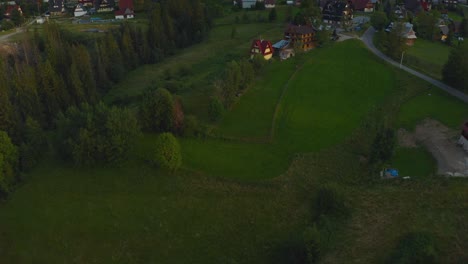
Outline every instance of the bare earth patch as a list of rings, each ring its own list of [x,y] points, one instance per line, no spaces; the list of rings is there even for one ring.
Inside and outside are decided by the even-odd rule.
[[[407,148],[413,148],[417,147],[417,143],[415,138],[413,134],[407,131],[406,129],[400,128],[397,133],[398,143],[399,146]]]
[[[406,147],[415,147],[417,142],[426,148],[433,156],[437,160],[438,170],[438,174],[447,176],[468,177],[468,155],[462,148],[457,145],[457,142],[460,132],[449,128],[435,120],[430,119],[426,119],[417,126],[414,133],[410,133],[405,130],[401,129],[398,132],[398,140],[400,145]]]

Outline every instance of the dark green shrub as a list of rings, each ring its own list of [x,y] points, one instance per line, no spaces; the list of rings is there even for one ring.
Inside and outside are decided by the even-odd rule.
[[[220,100],[216,98],[212,98],[209,107],[209,116],[212,121],[219,121],[222,117],[224,113],[224,107]]]
[[[102,103],[100,103],[95,106],[91,106],[87,104],[83,104],[80,108],[70,107],[65,114],[61,113],[58,116],[56,122],[57,129],[56,142],[56,146],[63,158],[72,160],[77,165],[93,165],[101,163],[112,163],[116,164],[125,160],[129,155],[131,150],[135,144],[136,139],[140,135],[140,131],[137,120],[133,112],[126,108],[109,107]]]
[[[10,138],[6,132],[0,130],[0,198],[7,196],[10,190],[10,185],[14,182],[15,178],[15,169],[17,165],[18,159],[18,152],[16,146],[12,143]]]
[[[156,140],[154,148],[154,155],[152,159],[152,163],[160,167],[171,171],[175,171],[181,166],[182,162],[182,156],[180,146],[178,140],[170,133],[161,133]]]
[[[424,232],[413,232],[405,235],[401,238],[398,244],[390,258],[388,259],[387,263],[398,264],[428,264],[437,263],[438,255],[438,251],[435,239],[432,234]]]
[[[341,216],[347,216],[350,212],[345,199],[344,195],[338,187],[334,185],[325,185],[318,189],[317,196],[315,200],[315,214],[317,219],[322,215],[338,217]]]
[[[149,131],[156,132],[164,132],[173,131],[174,127],[174,105],[173,98],[171,94],[167,89],[159,88],[155,90],[150,90],[146,93],[140,106],[139,112],[141,123],[143,128]]]
[[[307,263],[317,263],[320,257],[321,253],[321,236],[320,232],[317,228],[315,224],[314,226],[306,228],[303,235],[304,242],[306,254],[307,256]]]
[[[38,122],[30,117],[29,116],[26,120],[23,130],[23,142],[20,146],[19,150],[20,154],[20,166],[21,170],[27,171],[36,165],[40,157],[44,150],[46,142],[44,132]]]

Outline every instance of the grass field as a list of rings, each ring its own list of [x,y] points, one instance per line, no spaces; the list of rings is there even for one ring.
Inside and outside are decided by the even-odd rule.
[[[411,99],[401,107],[398,119],[398,126],[413,130],[418,122],[425,118],[430,118],[438,120],[447,126],[454,129],[458,129],[467,117],[466,115],[468,110],[466,104],[435,88],[428,86],[428,89],[426,90],[418,96]]]
[[[284,172],[287,167],[287,163],[295,153],[317,151],[338,144],[346,139],[353,130],[360,124],[360,120],[390,92],[395,83],[391,72],[386,70],[385,65],[375,61],[371,54],[357,41],[346,41],[331,48],[314,51],[304,55],[306,59],[290,81],[280,104],[277,119],[277,127],[273,128],[276,132],[271,144],[255,144],[238,142],[245,138],[263,136],[268,138],[275,110],[275,105],[293,70],[293,59],[289,62],[275,62],[281,66],[268,68],[274,76],[273,80],[259,85],[244,95],[239,103],[220,125],[219,131],[227,136],[239,136],[239,140],[228,141],[220,140],[204,140],[182,139],[182,147],[188,168],[218,176],[225,176],[251,180],[275,177]],[[262,109],[257,117],[255,109]],[[359,66],[366,63],[365,69]],[[347,74],[335,74],[340,71]],[[377,89],[374,83],[380,83]]]
[[[398,168],[400,176],[409,176],[413,178],[418,177],[427,177],[435,174],[436,170],[436,163],[434,159],[428,151],[421,147],[416,148],[397,148],[395,155],[391,163],[392,167]]]
[[[176,173],[167,173],[152,167],[142,158],[150,149],[156,135],[145,135],[137,147],[138,154],[119,167],[78,168],[63,164],[57,157],[46,156],[40,165],[24,177],[24,181],[6,202],[0,202],[0,254],[2,263],[281,263],[290,263],[301,248],[303,230],[312,223],[312,206],[317,188],[329,182],[342,186],[352,213],[341,225],[333,228],[339,237],[322,257],[322,263],[384,263],[400,237],[410,231],[427,231],[433,233],[440,244],[440,263],[464,263],[468,258],[468,225],[468,182],[461,179],[449,179],[432,176],[435,161],[422,149],[398,149],[392,161],[402,174],[414,176],[411,181],[379,181],[369,171],[362,156],[365,148],[373,139],[371,126],[366,120],[381,108],[384,120],[409,129],[426,117],[434,118],[451,127],[457,127],[468,112],[468,106],[415,78],[391,68],[378,60],[355,39],[326,48],[313,50],[294,60],[273,63],[224,118],[215,131],[234,140],[181,138],[184,162],[183,169]],[[182,57],[193,66],[193,76],[184,81],[206,83],[227,58],[214,55],[222,52],[222,47],[211,40],[182,52],[162,65],[145,66],[134,71],[107,99],[111,102],[120,98],[137,98],[142,89],[153,81],[152,77],[178,67]],[[184,100],[194,107],[203,103],[204,89],[195,89],[184,94]],[[270,32],[266,24],[251,24],[241,30],[243,38],[262,30]],[[239,38],[223,44],[232,45],[233,53],[245,51],[250,43]],[[270,143],[252,143],[245,139],[268,138],[275,116],[274,136]],[[230,26],[225,26],[211,36],[230,34]],[[207,51],[219,49],[212,54]]]
[[[447,62],[450,51],[450,47],[442,43],[437,41],[433,42],[426,40],[422,39],[418,39],[413,46],[409,48],[405,55],[404,64],[432,77],[437,79],[441,79],[443,66]]]

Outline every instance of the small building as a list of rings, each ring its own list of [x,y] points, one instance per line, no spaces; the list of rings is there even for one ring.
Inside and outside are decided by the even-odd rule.
[[[115,1],[113,0],[95,0],[94,3],[94,8],[95,8],[97,13],[101,13],[110,12],[114,11],[115,3]],[[120,6],[120,2],[119,0],[119,4]]]
[[[114,12],[115,14],[115,19],[133,19],[134,17],[133,1],[131,0],[120,0],[119,3],[119,9]]]
[[[415,31],[413,29],[413,24],[412,24],[408,22],[404,24],[403,36],[406,38],[406,43],[409,47],[410,46],[414,45],[415,40],[417,39]]]
[[[84,8],[82,4],[78,4],[75,8],[74,13],[74,17],[79,17],[83,16],[87,14],[87,12]]]
[[[266,60],[268,60],[272,58],[274,50],[270,41],[257,39],[253,41],[250,50],[251,58],[253,58],[253,56],[257,54],[261,54],[264,58]]]
[[[403,36],[406,40],[406,45],[410,46],[414,45],[414,43],[417,38],[415,31],[413,29],[413,24],[406,22],[407,23],[403,23],[402,31],[401,32],[401,36]],[[385,30],[387,32],[391,32],[393,29],[395,24],[393,21]],[[396,23],[400,23],[402,22],[398,22]]]
[[[285,60],[296,55],[295,54],[293,47],[291,47],[290,42],[290,40],[280,40],[280,41],[274,44],[273,45],[274,51],[274,55],[275,55],[279,56],[281,60]]]
[[[242,4],[242,8],[244,9],[248,9],[253,8],[256,6],[257,0],[241,0]]]
[[[342,21],[348,21],[352,19],[353,17],[353,12],[350,4],[348,3],[343,2],[334,0],[323,0],[325,1],[320,1],[320,4],[322,8],[322,18],[324,22],[329,23],[339,23]]]
[[[307,25],[302,26],[300,25],[290,25],[286,28],[284,36],[286,40],[290,40],[293,47],[299,48],[305,51],[309,50],[315,47],[315,40],[316,30],[313,26]]]
[[[64,0],[50,0],[49,3],[49,9],[50,15],[54,16],[63,14],[64,12],[65,14]]]

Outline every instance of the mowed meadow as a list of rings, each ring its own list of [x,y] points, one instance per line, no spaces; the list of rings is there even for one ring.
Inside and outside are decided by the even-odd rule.
[[[323,48],[318,48],[286,61],[273,61],[218,123],[210,124],[214,136],[202,138],[179,138],[183,153],[183,168],[175,173],[159,170],[146,162],[156,135],[145,133],[129,160],[117,167],[79,168],[63,163],[53,152],[45,154],[39,166],[23,177],[24,181],[7,201],[0,203],[0,263],[299,263],[304,230],[313,223],[315,196],[320,185],[332,183],[341,187],[353,212],[340,225],[328,227],[334,230],[322,259],[325,263],[381,263],[386,261],[402,235],[412,231],[432,231],[440,244],[441,262],[452,263],[467,259],[468,229],[466,223],[468,208],[467,181],[433,177],[434,160],[423,150],[397,150],[394,161],[418,176],[413,181],[381,181],[369,172],[362,160],[374,138],[376,127],[385,122],[410,129],[426,117],[437,119],[452,128],[457,128],[468,110],[466,105],[415,78],[393,69],[377,59],[357,40],[349,40]],[[249,23],[236,25],[238,36],[229,40],[233,17],[219,21],[207,41],[183,51],[161,64],[143,66],[133,71],[105,98],[106,102],[136,106],[143,91],[150,85],[158,84],[161,75],[176,71],[182,64],[189,65],[191,73],[175,80],[188,84],[176,94],[181,97],[186,111],[205,119],[211,82],[231,56],[247,53],[252,38],[260,35],[281,38],[283,23]]]
[[[221,136],[230,139],[184,139],[182,143],[185,163],[190,168],[218,176],[232,177],[247,180],[273,178],[285,172],[294,154],[320,150],[343,142],[359,125],[361,120],[370,110],[378,105],[391,90],[395,83],[391,72],[387,70],[385,65],[375,60],[359,41],[349,41],[337,44],[331,48],[309,52],[297,61],[293,60],[276,63],[267,68],[265,76],[272,76],[273,82],[262,79],[244,95],[241,101],[228,113],[220,125],[219,132]]]

